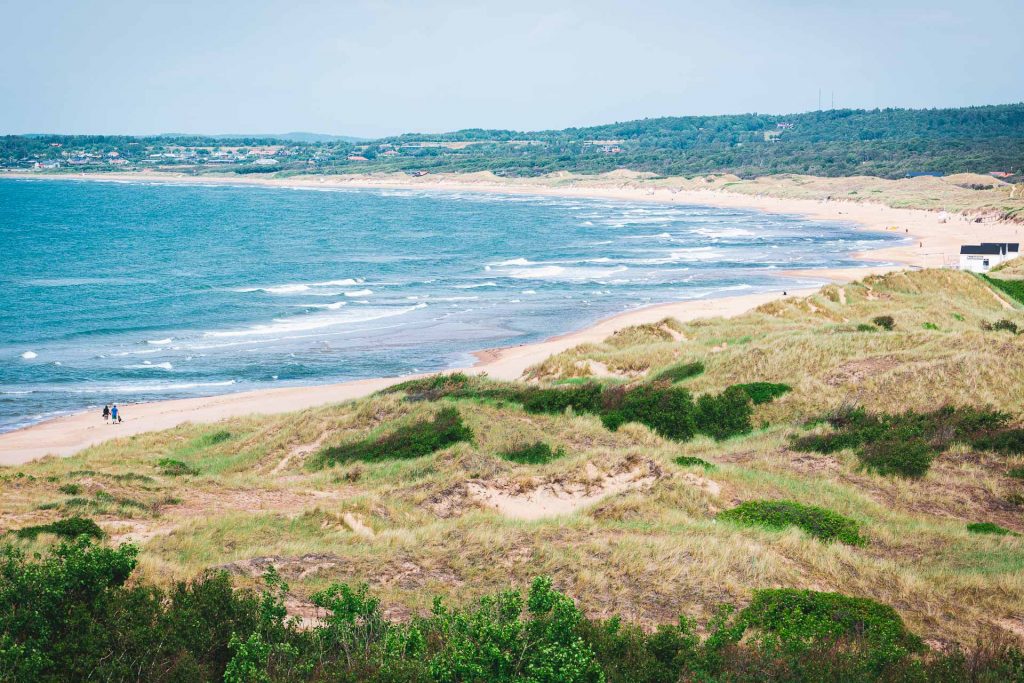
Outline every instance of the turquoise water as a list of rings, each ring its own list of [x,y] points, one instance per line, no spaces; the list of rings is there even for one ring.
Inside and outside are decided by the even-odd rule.
[[[894,241],[893,236],[856,231],[852,226],[740,210],[600,200],[416,191],[332,190],[102,182],[0,180],[0,430],[8,430],[59,414],[103,405],[442,369],[470,362],[470,350],[529,342],[578,328],[599,318],[645,304],[798,287],[801,282],[778,277],[778,269],[852,265],[849,253]]]

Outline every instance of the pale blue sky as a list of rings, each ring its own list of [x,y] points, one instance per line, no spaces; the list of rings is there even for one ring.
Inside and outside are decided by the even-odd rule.
[[[837,107],[931,107],[1024,101],[1024,1],[978,3],[959,0],[655,0],[568,2],[347,1],[209,0],[202,2],[147,2],[143,0],[0,0],[0,133],[263,133],[301,130],[371,137],[409,131],[441,131],[469,127],[532,129],[568,127],[667,115],[757,112],[786,113],[816,109],[819,87],[827,107],[834,89]]]

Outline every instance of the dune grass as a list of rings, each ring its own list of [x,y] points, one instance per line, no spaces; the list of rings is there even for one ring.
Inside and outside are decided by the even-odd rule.
[[[1002,308],[978,278],[945,270],[874,277],[845,286],[842,300],[831,290],[803,299],[774,302],[743,316],[648,328],[570,351],[532,371],[541,390],[577,362],[610,357],[647,359],[647,369],[700,359],[706,370],[683,383],[696,405],[733,385],[766,382],[792,387],[785,395],[749,408],[752,430],[719,441],[703,433],[681,442],[634,420],[607,430],[599,415],[572,410],[532,412],[511,397],[525,386],[449,376],[429,379],[361,400],[288,414],[230,419],[216,425],[189,425],[100,444],[69,458],[47,459],[0,471],[0,530],[16,530],[86,513],[114,543],[137,542],[142,577],[164,583],[226,566],[240,584],[254,584],[268,561],[278,562],[298,604],[333,581],[368,582],[387,608],[401,615],[429,612],[434,593],[463,603],[546,574],[594,618],[618,614],[647,625],[674,622],[680,614],[707,620],[718,603],[750,604],[756,588],[771,586],[823,590],[894,605],[908,628],[928,639],[971,646],[980,638],[1005,638],[1024,603],[1024,542],[1019,536],[970,533],[966,528],[980,519],[1020,533],[1024,482],[1007,474],[1024,466],[1011,447],[954,442],[933,455],[927,472],[916,478],[891,477],[863,468],[854,450],[795,452],[792,440],[835,428],[804,425],[853,404],[875,414],[929,413],[949,404],[1007,413],[1003,434],[1022,424],[1018,388],[1024,384],[1024,349],[1005,333],[981,330],[981,321],[1021,315]],[[593,473],[629,472],[640,464],[659,473],[648,486],[604,498],[570,515],[527,522],[509,519],[476,503],[464,488],[466,481],[486,481],[514,494],[547,482],[564,489],[592,487]],[[789,501],[855,521],[868,544],[828,543],[791,525],[771,532],[715,519],[735,501]],[[408,453],[396,437],[416,425],[434,436],[473,434],[416,457],[391,457]],[[501,455],[540,442],[565,455],[525,466]],[[897,320],[891,333],[855,333],[856,322],[891,313]],[[31,552],[51,542],[48,533],[23,539],[5,536]],[[181,477],[159,465],[167,457],[199,472]],[[321,452],[341,448],[331,467],[312,466]],[[460,423],[435,424],[444,410],[456,410]],[[372,537],[355,532],[345,515],[372,530]],[[590,380],[552,389],[590,391]],[[943,321],[940,332],[920,329],[928,320]],[[639,374],[620,391],[645,381]]]

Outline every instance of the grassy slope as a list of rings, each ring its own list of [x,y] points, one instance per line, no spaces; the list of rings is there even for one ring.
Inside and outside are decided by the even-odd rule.
[[[1019,387],[1024,385],[1024,337],[981,330],[981,322],[1009,318],[1024,326],[1024,312],[1003,309],[979,279],[950,271],[924,271],[825,288],[813,297],[776,302],[741,317],[635,329],[602,344],[571,350],[533,369],[534,376],[547,380],[583,374],[587,358],[601,361],[612,371],[652,372],[679,360],[703,360],[707,371],[685,383],[698,393],[752,380],[787,382],[795,391],[757,409],[757,420],[769,425],[751,435],[719,443],[703,438],[684,444],[666,442],[636,424],[611,433],[594,417],[528,415],[518,408],[463,400],[457,404],[476,441],[410,461],[347,465],[311,473],[302,463],[320,448],[392,428],[395,420],[422,419],[440,408],[433,402],[408,403],[395,394],[290,415],[236,419],[215,426],[186,426],[102,444],[68,459],[50,459],[5,472],[0,499],[0,528],[18,528],[77,513],[93,517],[117,540],[141,543],[143,573],[158,580],[194,574],[207,567],[228,564],[243,577],[259,574],[262,564],[251,559],[275,556],[297,600],[335,580],[368,580],[395,616],[428,608],[429,595],[451,592],[460,601],[547,573],[594,616],[615,613],[649,622],[671,622],[679,612],[705,616],[721,601],[746,602],[756,587],[800,587],[871,597],[894,606],[913,629],[927,638],[973,644],[978,636],[1024,628],[1024,539],[967,533],[966,523],[988,521],[1024,532],[1024,508],[1012,502],[1024,485],[1004,473],[1022,461],[955,449],[937,459],[927,477],[914,482],[858,472],[853,454],[833,456],[791,452],[786,444],[801,422],[852,400],[876,410],[929,409],[945,403],[992,404],[1023,418]],[[508,520],[465,499],[462,484],[471,479],[529,485],[534,477],[586,482],[588,463],[607,471],[636,460],[650,460],[665,474],[647,491],[619,494],[568,517],[530,522]],[[715,522],[714,513],[751,499],[784,499],[824,507],[860,522],[868,545],[823,544],[795,530],[776,532]],[[564,448],[568,455],[545,465],[515,465],[497,454],[535,440]],[[198,477],[163,476],[157,463],[161,457],[178,459],[201,470]],[[887,313],[897,320],[894,332],[855,332],[855,325]],[[679,455],[698,456],[717,465],[712,472],[673,464]],[[345,513],[357,515],[376,535],[349,526]],[[709,494],[702,477],[718,483],[720,495]],[[46,536],[18,543],[31,547],[49,542]],[[57,490],[70,482],[80,485],[75,495]]]

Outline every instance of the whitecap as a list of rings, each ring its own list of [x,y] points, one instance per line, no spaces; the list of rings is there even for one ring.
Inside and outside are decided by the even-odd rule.
[[[145,361],[141,364],[137,364],[124,366],[125,369],[151,369],[172,370],[173,366],[170,362],[152,363],[148,361]]]
[[[337,314],[315,314],[276,319],[269,324],[263,324],[241,329],[205,331],[204,337],[213,338],[264,337],[271,335],[292,333],[345,325],[401,315],[426,307],[427,303],[420,303],[412,306],[397,308],[380,308],[364,309]]]
[[[38,357],[38,353],[31,351],[26,351],[21,354],[21,358],[28,360],[34,359]]]
[[[364,289],[360,290],[352,291],[348,292],[344,292],[345,297],[364,297],[372,295],[373,291],[369,289]]]
[[[147,340],[147,344],[158,345],[166,345],[171,343],[173,338],[169,337],[168,338],[153,340]]]

